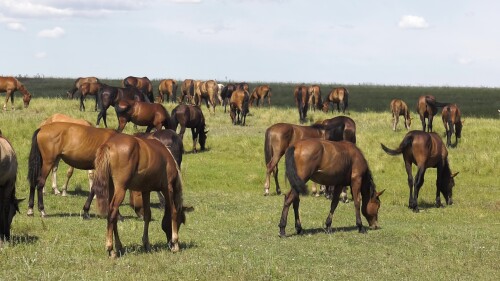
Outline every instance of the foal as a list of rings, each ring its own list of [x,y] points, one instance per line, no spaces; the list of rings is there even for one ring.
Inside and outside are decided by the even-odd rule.
[[[401,115],[404,117],[405,121],[405,127],[408,131],[410,129],[411,121],[410,113],[408,109],[408,107],[406,103],[400,99],[393,99],[390,104],[390,108],[392,113],[393,121],[393,130],[394,132],[399,121],[399,116]]]
[[[461,120],[461,114],[460,110],[456,104],[451,104],[444,107],[442,111],[442,120],[446,131],[447,139],[447,147],[456,147],[458,143],[458,138],[461,138],[461,134],[463,122]],[[453,146],[451,143],[451,138],[452,134],[455,134],[455,143]]]

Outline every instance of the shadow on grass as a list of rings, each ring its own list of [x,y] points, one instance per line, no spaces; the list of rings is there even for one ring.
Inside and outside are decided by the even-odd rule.
[[[11,242],[13,245],[24,244],[32,244],[36,243],[39,239],[39,237],[26,234],[24,235],[15,235],[11,236]]]
[[[124,244],[124,247],[125,255],[130,254],[146,254],[153,253],[157,252],[170,251],[170,250],[167,243],[165,242],[159,242],[157,243],[152,243],[151,246],[151,250],[150,252],[146,252],[142,244],[138,244],[136,243],[125,246]],[[191,242],[179,242],[180,252],[192,249],[198,248],[198,246],[195,242],[189,241]]]

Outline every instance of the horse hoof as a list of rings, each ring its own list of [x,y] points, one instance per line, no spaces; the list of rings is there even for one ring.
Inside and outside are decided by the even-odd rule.
[[[41,212],[41,216],[42,218],[46,218],[47,216],[46,212],[43,210],[41,211],[39,212]]]
[[[30,217],[34,216],[34,213],[33,209],[29,208],[27,212],[27,216],[32,216]]]
[[[419,213],[419,209],[417,208],[413,208],[413,212],[415,213]]]
[[[60,195],[61,193],[56,187],[54,190],[54,194],[56,195]]]
[[[67,193],[66,190],[63,190],[61,194],[62,197],[67,197]]]
[[[90,220],[90,215],[86,212],[84,212],[84,214],[82,216],[83,219],[86,220]]]

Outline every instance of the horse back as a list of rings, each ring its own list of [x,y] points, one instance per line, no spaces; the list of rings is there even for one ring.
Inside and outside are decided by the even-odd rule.
[[[16,78],[12,77],[8,76],[10,77],[0,77],[0,92],[6,92],[13,91],[17,90],[19,86],[17,85],[21,84],[22,85]]]
[[[439,136],[435,133],[429,133],[421,131],[411,131],[404,137],[406,138],[412,136],[411,149],[403,149],[403,156],[406,161],[411,161],[416,165],[420,167],[436,167],[444,162],[447,158],[448,152],[443,142]]]

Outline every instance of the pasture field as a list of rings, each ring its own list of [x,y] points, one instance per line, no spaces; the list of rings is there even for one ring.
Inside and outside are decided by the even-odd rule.
[[[106,220],[95,216],[87,221],[82,219],[81,210],[89,190],[85,172],[76,170],[70,183],[68,198],[46,193],[44,198],[48,218],[42,219],[35,207],[35,217],[26,217],[27,200],[23,201],[12,225],[13,242],[0,250],[0,280],[192,280],[316,280],[337,279],[360,280],[498,280],[500,275],[500,175],[498,163],[500,159],[500,122],[497,110],[500,106],[500,90],[484,88],[419,87],[350,85],[350,117],[357,122],[357,142],[367,159],[379,192],[384,189],[379,217],[380,229],[361,234],[356,231],[353,202],[338,205],[333,221],[334,234],[325,234],[323,227],[331,205],[325,197],[302,196],[300,209],[304,235],[296,235],[293,225],[293,211],[289,214],[286,239],[278,238],[278,226],[283,204],[283,195],[277,196],[272,182],[271,196],[263,197],[265,169],[263,149],[265,128],[277,122],[298,123],[298,115],[292,101],[292,84],[270,83],[273,90],[272,107],[252,108],[246,126],[232,126],[229,115],[218,105],[215,116],[202,106],[209,130],[207,144],[208,150],[197,154],[189,153],[192,149],[191,132],[186,132],[184,142],[186,151],[181,168],[184,181],[184,202],[196,209],[187,214],[187,224],[179,229],[181,252],[172,253],[167,249],[165,236],[160,225],[162,212],[158,207],[158,198],[153,194],[153,220],[150,225],[151,253],[144,253],[141,242],[143,223],[125,203],[120,209],[126,220],[117,224],[127,254],[117,259],[108,259],[105,247]],[[418,96],[426,93],[434,94],[438,101],[456,102],[461,108],[465,122],[462,137],[457,148],[449,149],[449,159],[452,172],[459,171],[453,196],[454,205],[438,209],[434,207],[436,170],[428,169],[419,199],[420,213],[409,211],[407,179],[402,158],[386,155],[379,146],[381,142],[394,149],[406,133],[401,121],[396,132],[392,131],[389,103],[392,98],[403,98],[412,110],[412,129],[422,129],[414,110]],[[29,188],[26,178],[32,134],[42,120],[54,113],[62,113],[96,122],[97,113],[92,110],[94,101],[86,99],[87,112],[80,112],[78,100],[68,100],[64,94],[75,79],[22,79],[33,96],[29,109],[22,109],[21,94],[15,93],[15,111],[0,112],[0,128],[16,150],[19,162],[17,198],[28,198]],[[315,111],[308,114],[309,122],[329,118],[333,115]],[[114,109],[108,109],[108,123],[111,128],[118,127]],[[434,121],[434,130],[443,137],[444,129],[439,115]],[[279,180],[284,191],[290,190],[284,179],[284,166],[281,160]],[[62,163],[59,168],[59,188],[63,182],[67,166]],[[124,130],[128,133],[136,132],[129,123]],[[324,85],[324,96],[332,85]],[[165,103],[170,112],[175,105]],[[110,79],[109,84],[118,85],[118,81]],[[49,192],[51,180],[46,185]]]

